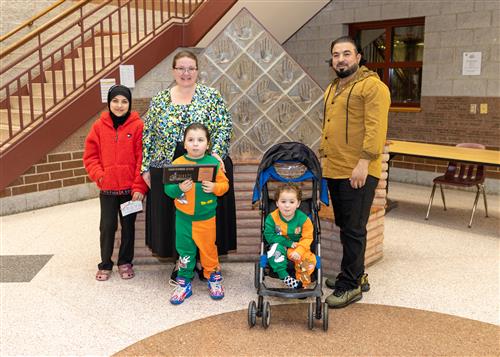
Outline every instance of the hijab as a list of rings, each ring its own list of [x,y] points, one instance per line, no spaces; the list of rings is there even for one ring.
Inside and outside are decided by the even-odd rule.
[[[107,102],[110,115],[113,122],[113,125],[115,129],[126,121],[130,115],[131,111],[132,97],[130,89],[128,87],[121,85],[114,85],[109,89],[108,93]],[[129,103],[129,107],[127,112],[121,116],[117,116],[111,111],[110,106],[112,99],[118,95],[122,95],[127,99]]]

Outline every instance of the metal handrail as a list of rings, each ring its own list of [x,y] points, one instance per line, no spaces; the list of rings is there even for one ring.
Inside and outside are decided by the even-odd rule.
[[[32,127],[48,119],[63,105],[63,101],[81,89],[86,88],[104,74],[106,70],[122,62],[149,39],[170,25],[172,18],[184,21],[189,18],[204,0],[175,0],[175,4],[171,4],[171,0],[162,1],[154,0],[105,0],[84,14],[83,6],[92,0],[83,0],[65,12],[66,16],[80,9],[80,15],[56,33],[47,35],[43,32],[58,23],[54,19],[29,35],[29,39],[23,39],[24,43],[36,38],[36,44],[10,63],[1,69],[2,83],[0,90],[0,126],[2,136],[0,140],[0,149],[24,132],[27,128]],[[94,16],[102,10],[107,12],[102,16]],[[60,20],[68,18],[62,14],[56,18]],[[23,67],[25,58],[32,62]],[[178,8],[182,8],[187,13],[179,14]],[[66,36],[64,43],[60,45],[62,36]]]
[[[29,19],[24,22],[23,23],[7,33],[7,34],[0,36],[0,43],[4,41],[12,36],[26,27],[30,26],[37,20],[53,10],[66,1],[67,0],[58,0],[58,1],[48,7]]]
[[[63,12],[43,25],[39,28],[31,32],[18,41],[8,47],[0,53],[0,60],[34,38],[38,36],[45,31],[66,18],[73,13],[81,8],[93,0],[80,0],[78,3]]]

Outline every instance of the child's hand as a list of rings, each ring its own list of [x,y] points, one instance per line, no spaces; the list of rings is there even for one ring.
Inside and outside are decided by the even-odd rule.
[[[186,192],[192,189],[193,183],[194,182],[190,179],[186,180],[181,183],[179,183],[179,188],[180,188],[182,192]]]
[[[144,195],[139,192],[134,192],[134,193],[131,200],[134,201],[142,201],[144,197]]]
[[[300,260],[300,256],[299,253],[295,252],[294,252],[290,254],[290,258],[294,261],[298,261]]]
[[[213,193],[214,187],[215,187],[215,183],[210,181],[202,181],[202,188],[205,193]]]
[[[293,242],[291,248],[297,248],[298,244],[297,242]]]

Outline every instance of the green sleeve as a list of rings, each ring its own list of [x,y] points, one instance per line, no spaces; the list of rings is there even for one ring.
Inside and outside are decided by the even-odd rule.
[[[180,197],[183,192],[180,188],[178,184],[165,184],[164,187],[164,192],[170,197],[174,199]]]
[[[270,244],[272,244],[277,243],[286,247],[290,248],[293,242],[282,235],[276,234],[275,229],[275,223],[271,215],[266,216],[265,225],[264,236],[266,241]]]

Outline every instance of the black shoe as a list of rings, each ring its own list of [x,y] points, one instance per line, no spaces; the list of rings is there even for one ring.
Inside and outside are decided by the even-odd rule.
[[[364,292],[368,292],[370,289],[370,285],[368,279],[368,274],[365,273],[358,279],[358,283],[361,287],[361,291]],[[335,280],[331,279],[326,279],[325,284],[328,288],[333,289],[335,288],[335,284],[337,280],[339,280],[341,273],[340,273]]]
[[[197,273],[200,280],[201,281],[207,281],[207,277],[206,279],[203,272],[204,271],[203,268],[199,262],[197,262],[194,269],[195,273]]]
[[[360,300],[362,297],[362,293],[359,285],[357,288],[349,290],[339,289],[335,289],[331,295],[327,297],[325,301],[330,308],[342,308],[347,306],[350,304]]]
[[[172,281],[176,281],[177,276],[179,268],[178,266],[178,262],[176,260],[176,262],[170,276],[170,278]]]

